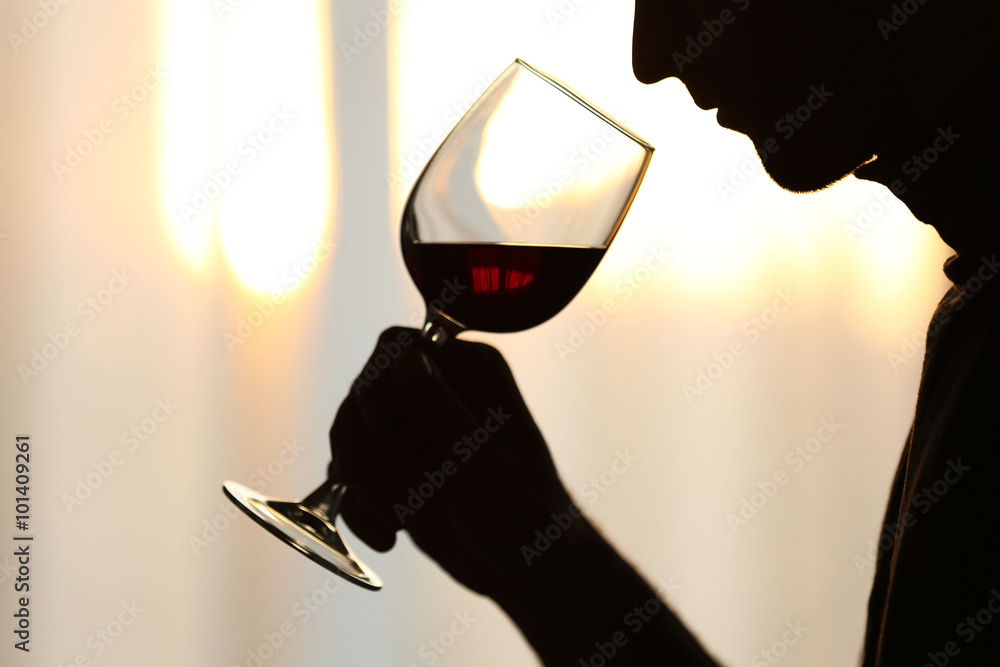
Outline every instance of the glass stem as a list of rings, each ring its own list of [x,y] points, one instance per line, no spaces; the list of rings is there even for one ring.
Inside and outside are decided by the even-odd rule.
[[[310,509],[321,518],[332,525],[339,512],[341,501],[347,487],[333,480],[329,480],[316,489],[301,501],[302,505]]]
[[[463,326],[443,313],[433,309],[428,309],[426,319],[422,331],[422,338],[427,341],[439,347],[444,345],[453,338],[464,330]]]

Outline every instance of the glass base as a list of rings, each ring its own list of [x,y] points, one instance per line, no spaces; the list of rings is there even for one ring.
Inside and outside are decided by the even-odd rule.
[[[239,483],[228,481],[223,484],[224,494],[257,523],[284,542],[323,567],[367,589],[378,590],[383,586],[382,579],[357,558],[334,525],[335,509],[346,487],[338,485],[325,485],[301,501],[282,500],[265,496]]]

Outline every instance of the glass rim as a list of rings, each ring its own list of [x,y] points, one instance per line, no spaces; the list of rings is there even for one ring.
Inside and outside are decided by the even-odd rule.
[[[622,124],[565,83],[517,57],[512,64],[522,67],[548,83],[587,109],[643,147],[652,152],[656,150],[654,146],[630,129]]]

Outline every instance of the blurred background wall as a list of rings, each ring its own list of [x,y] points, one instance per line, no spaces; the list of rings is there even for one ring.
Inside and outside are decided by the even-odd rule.
[[[947,284],[939,268],[949,250],[882,187],[849,178],[820,194],[785,194],[765,176],[747,138],[719,128],[674,79],[646,88],[630,77],[631,4],[606,0],[268,2],[264,0],[76,1],[12,0],[1,6],[0,302],[4,318],[0,362],[4,507],[14,507],[13,436],[31,434],[32,652],[15,651],[8,632],[0,662],[15,665],[478,665],[533,665],[533,654],[498,608],[460,588],[405,538],[386,556],[357,549],[387,582],[378,595],[341,583],[238,516],[220,493],[224,478],[261,485],[275,495],[299,496],[324,478],[331,418],[383,327],[418,322],[423,307],[401,264],[395,231],[408,188],[438,141],[489,82],[517,56],[563,79],[658,147],[645,184],[613,247],[582,294],[556,318],[532,331],[506,336],[471,335],[503,350],[572,490],[585,510],[650,580],[674,586],[673,606],[726,665],[750,665],[795,622],[809,630],[780,657],[788,665],[857,664],[872,570],[869,557],[914,403],[926,322]],[[0,574],[4,616],[14,612],[13,556],[2,556]],[[621,474],[611,466],[624,451],[637,460]],[[16,534],[10,509],[4,540]]]

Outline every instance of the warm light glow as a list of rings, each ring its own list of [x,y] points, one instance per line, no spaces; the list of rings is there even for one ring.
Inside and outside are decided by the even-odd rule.
[[[237,275],[255,291],[286,291],[300,283],[299,273],[314,271],[316,260],[330,256],[325,248],[331,191],[330,128],[333,122],[327,99],[332,79],[325,64],[330,60],[320,32],[328,24],[320,2],[248,5],[245,16],[234,17],[233,26],[226,31],[223,73],[224,145],[244,171],[219,201],[219,229],[225,256]]]
[[[327,38],[328,19],[323,3],[311,2],[278,6],[250,4],[231,9],[223,16],[215,16],[207,4],[186,2],[170,2],[164,43],[169,66],[175,63],[179,72],[164,111],[164,198],[175,239],[189,258],[204,258],[216,228],[227,263],[244,284],[258,292],[284,292],[299,286],[330,254],[332,240],[329,220],[332,194],[330,76]]]
[[[198,192],[209,178],[210,168],[216,164],[219,145],[216,129],[219,121],[217,99],[216,19],[208,4],[191,0],[173,0],[161,3],[162,21],[162,65],[167,74],[161,95],[162,141],[160,165],[160,192],[162,205],[171,236],[187,263],[194,268],[205,269],[215,235],[214,204],[202,200]]]
[[[605,122],[547,83],[525,71],[518,78],[517,100],[503,100],[486,124],[483,133],[483,150],[475,168],[475,184],[486,203],[512,210],[518,210],[538,199],[541,193],[548,194],[545,184],[559,184],[560,193],[549,195],[557,199],[582,186],[589,189],[601,183],[599,171],[606,164],[596,160],[589,148],[590,140],[609,142],[601,136],[605,130],[612,139],[620,138],[617,131],[607,127]]]
[[[607,234],[618,219],[622,207],[630,198],[636,178],[644,165],[644,148],[585,106],[527,70],[522,70],[515,78],[501,81],[488,101],[495,110],[485,124],[480,138],[482,149],[472,175],[475,185],[492,219],[502,231],[502,238],[527,243],[564,243],[603,246],[607,240]]]

